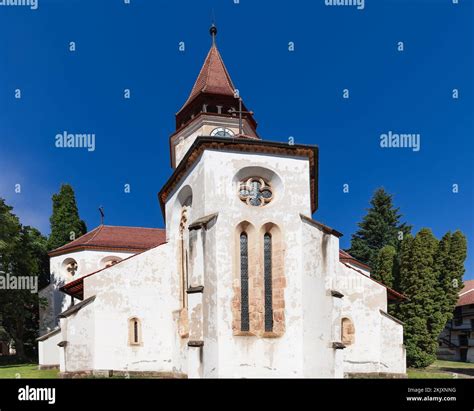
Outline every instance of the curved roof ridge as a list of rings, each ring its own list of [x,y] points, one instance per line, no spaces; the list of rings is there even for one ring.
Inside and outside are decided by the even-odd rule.
[[[105,225],[101,224],[93,230],[92,231],[92,232],[96,231],[94,235],[90,236],[92,237],[86,241],[85,240],[85,244],[87,244],[95,238],[97,237],[97,236],[102,230],[104,226]],[[80,236],[77,240],[80,238],[81,238]]]

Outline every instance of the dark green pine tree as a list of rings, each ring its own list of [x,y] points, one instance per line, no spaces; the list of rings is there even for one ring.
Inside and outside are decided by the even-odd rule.
[[[438,308],[436,300],[437,273],[434,264],[435,258],[438,248],[438,241],[433,235],[430,229],[424,228],[414,237],[408,236],[402,243],[400,251],[400,284],[401,290],[408,300],[401,304],[397,311],[397,315],[404,323],[404,338],[406,349],[408,366],[425,367],[431,364],[436,358],[436,353],[438,345],[437,338],[432,332],[432,319]]]
[[[394,276],[395,262],[397,254],[396,248],[390,245],[386,245],[379,250],[375,263],[371,272],[371,276],[375,279],[381,282],[387,286],[393,289],[394,281]]]
[[[50,218],[51,232],[48,243],[49,250],[52,250],[62,246],[79,237],[87,232],[86,223],[80,219],[73,188],[68,184],[62,184],[59,194],[54,194],[52,198],[53,204],[53,211]]]
[[[22,226],[12,211],[12,207],[5,204],[4,200],[0,198],[0,271],[7,273],[11,277],[17,277],[46,276],[48,269],[46,238],[36,229]],[[36,340],[39,320],[38,311],[39,296],[35,289],[0,289],[0,314],[4,333],[14,340],[16,352],[19,359],[33,359],[37,345]]]
[[[400,222],[401,216],[399,209],[394,207],[391,195],[382,188],[378,188],[374,194],[370,202],[371,206],[368,211],[362,222],[358,223],[359,229],[356,233],[352,235],[351,246],[348,252],[359,260],[371,266],[375,265],[378,253],[380,249],[387,245],[391,245],[397,250],[399,249],[401,240],[404,236],[410,233],[412,227]]]

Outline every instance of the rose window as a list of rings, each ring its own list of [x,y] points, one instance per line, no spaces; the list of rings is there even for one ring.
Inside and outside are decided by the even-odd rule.
[[[78,265],[76,261],[72,261],[67,264],[66,269],[73,277],[77,271],[78,267]]]
[[[242,201],[249,205],[254,206],[264,206],[272,200],[273,195],[271,187],[261,178],[250,178],[240,182],[239,191],[239,196]]]

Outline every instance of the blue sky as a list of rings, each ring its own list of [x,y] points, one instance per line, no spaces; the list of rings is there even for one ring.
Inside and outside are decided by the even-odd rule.
[[[466,278],[474,278],[473,175],[474,10],[472,1],[462,0],[455,6],[451,0],[366,0],[364,9],[348,6],[326,6],[324,0],[282,2],[241,0],[239,5],[230,0],[170,1],[132,0],[129,6],[121,0],[39,0],[39,9],[0,6],[0,143],[0,192],[25,224],[33,225],[48,234],[51,196],[64,181],[73,185],[82,217],[90,230],[100,222],[97,206],[105,206],[107,225],[163,226],[156,194],[170,174],[168,137],[174,130],[174,114],[186,100],[210,46],[209,27],[213,8],[219,30],[218,45],[227,67],[247,106],[254,111],[263,139],[286,142],[291,135],[297,143],[320,146],[320,208],[313,217],[345,233],[340,245],[347,248],[375,188],[382,186],[395,195],[395,203],[415,230],[430,226],[438,238],[449,230],[461,229],[469,238],[469,255]],[[380,148],[380,135],[387,132],[421,134],[421,150]],[[63,132],[96,134],[96,150],[55,148],[55,135]],[[123,89],[131,89],[131,100],[123,99]],[[76,52],[69,52],[69,42],[76,42]],[[288,42],[295,42],[295,52],[288,52]],[[459,89],[459,99],[452,99],[452,89]],[[180,41],[185,42],[185,53],[177,49]],[[349,99],[342,99],[343,89],[349,89]],[[404,52],[396,50],[399,41],[404,42]],[[124,184],[131,184],[131,193],[124,193]],[[15,89],[21,89],[21,99],[15,99]],[[453,184],[459,184],[459,193],[452,193]],[[15,184],[21,184],[21,193],[15,193]],[[343,184],[349,184],[349,193],[343,193]]]

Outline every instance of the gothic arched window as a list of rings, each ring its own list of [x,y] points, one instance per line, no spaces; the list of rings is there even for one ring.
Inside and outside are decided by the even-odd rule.
[[[187,207],[183,207],[181,212],[181,216],[179,228],[179,247],[180,257],[179,255],[180,263],[180,296],[181,300],[182,308],[187,308],[187,283],[188,281],[187,276],[188,268],[186,240],[186,230],[188,223],[188,211]]]
[[[273,329],[273,309],[272,300],[273,296],[272,287],[272,238],[269,233],[265,233],[264,236],[264,305],[264,312],[265,332],[271,332]]]
[[[249,274],[248,267],[249,263],[248,258],[248,236],[246,232],[242,232],[240,235],[240,265],[241,287],[241,331],[249,331]]]

